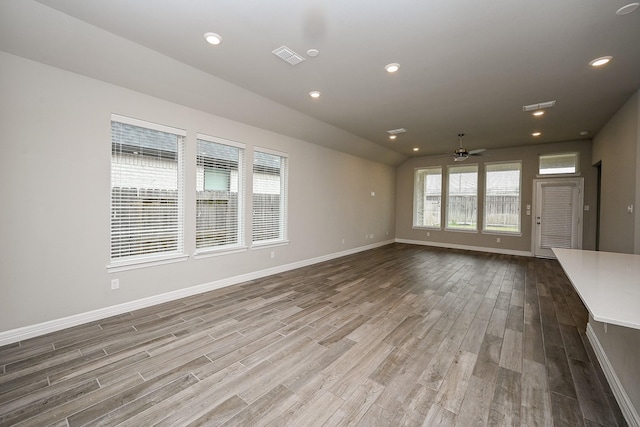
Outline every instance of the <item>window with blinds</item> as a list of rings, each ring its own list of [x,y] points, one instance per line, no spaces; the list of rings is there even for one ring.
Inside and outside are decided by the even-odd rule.
[[[578,167],[578,153],[565,153],[561,154],[539,155],[539,175],[549,175],[576,174],[579,172]]]
[[[485,164],[485,171],[486,175],[485,184],[485,198],[484,207],[485,210],[483,231],[506,233],[520,233],[520,202],[521,180],[521,162],[517,162],[501,163],[489,163]]]
[[[441,224],[442,178],[442,167],[430,167],[415,170],[414,195],[414,227],[440,228]]]
[[[457,230],[477,231],[477,205],[478,175],[478,166],[477,165],[451,166],[448,167],[447,204],[446,214],[447,220],[446,229]]]
[[[243,200],[245,176],[244,169],[244,145],[204,135],[198,135],[197,144],[196,197],[196,249],[202,251],[235,247],[243,245]]]
[[[287,208],[287,156],[279,153],[255,148],[253,162],[253,213],[252,242],[257,243],[273,243],[286,240]]]
[[[111,181],[110,257],[112,261],[143,259],[151,256],[177,254],[183,254],[183,142],[185,131],[120,116],[113,115],[111,125],[112,130]]]

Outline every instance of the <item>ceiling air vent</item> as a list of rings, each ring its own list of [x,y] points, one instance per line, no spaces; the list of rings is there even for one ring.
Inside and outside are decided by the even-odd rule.
[[[296,65],[304,61],[306,59],[289,48],[285,46],[282,46],[272,51],[273,54],[292,65]]]
[[[553,101],[549,101],[536,104],[534,104],[523,106],[523,111],[527,112],[528,111],[538,110],[543,109],[550,108],[554,106],[555,106],[556,102],[554,99]]]

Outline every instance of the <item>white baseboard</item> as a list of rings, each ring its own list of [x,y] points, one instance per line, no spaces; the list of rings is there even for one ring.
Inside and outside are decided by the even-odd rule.
[[[322,256],[249,273],[170,292],[95,310],[16,329],[0,332],[0,346],[5,345],[79,325],[140,309],[221,288],[238,284],[276,274],[361,252],[394,243],[393,239]]]
[[[587,323],[586,334],[590,342],[614,395],[627,422],[632,427],[640,427],[640,417],[637,411],[623,387],[611,364],[590,323]]]
[[[530,251],[519,251],[507,249],[484,247],[473,246],[454,244],[419,240],[399,239],[395,239],[395,242],[400,243],[420,245],[438,247],[452,249],[457,249],[491,253],[521,256],[532,257],[533,253]]]

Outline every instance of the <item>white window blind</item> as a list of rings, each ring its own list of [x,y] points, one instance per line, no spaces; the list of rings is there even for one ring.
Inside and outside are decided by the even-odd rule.
[[[508,163],[489,163],[485,164],[486,179],[485,180],[485,203],[484,230],[487,231],[509,233],[520,233],[520,199],[521,177],[521,162],[510,162]]]
[[[478,165],[465,165],[463,166],[449,166],[448,171],[447,215],[447,228],[458,230],[477,230],[477,189]]]
[[[572,248],[572,232],[574,224],[572,199],[573,201],[573,188],[570,186],[550,186],[542,186],[542,218],[540,244],[540,248]]]
[[[152,255],[183,254],[183,147],[184,131],[113,115],[112,120],[111,191],[110,252],[112,261],[121,261],[148,257]]]
[[[431,168],[415,169],[414,196],[414,227],[440,227],[441,223],[442,176],[442,167],[429,167]]]
[[[253,219],[252,238],[253,242],[274,242],[286,240],[287,206],[287,156],[255,149],[254,153],[253,166]]]
[[[203,249],[222,248],[243,245],[244,224],[243,213],[243,199],[245,175],[244,170],[244,146],[216,138],[198,135],[197,146],[196,205],[196,249]]]
[[[562,154],[539,155],[539,174],[542,175],[571,174],[576,174],[578,171],[578,153],[566,153]]]

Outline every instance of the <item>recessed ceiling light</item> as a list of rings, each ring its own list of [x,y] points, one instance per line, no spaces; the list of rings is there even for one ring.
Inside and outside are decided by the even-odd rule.
[[[309,96],[313,98],[319,98],[321,94],[321,92],[316,90],[309,92]]]
[[[307,55],[310,57],[315,57],[319,55],[319,50],[315,49],[310,49],[307,51]]]
[[[209,43],[213,45],[217,45],[221,44],[222,40],[221,36],[215,33],[211,32],[208,32],[204,34],[204,36],[205,40]]]
[[[415,152],[419,151],[419,148],[418,147],[414,147],[413,150]]]
[[[542,133],[540,132],[533,132],[531,135],[535,137],[541,136]]]
[[[635,11],[640,5],[640,3],[636,2],[625,5],[616,11],[616,14],[620,16],[629,14]]]
[[[534,116],[539,117],[545,114],[544,110],[538,110],[531,114]]]
[[[605,56],[597,58],[589,62],[589,65],[593,67],[599,67],[604,65],[608,63],[612,60],[612,56]]]
[[[581,131],[580,130],[580,134],[581,136],[585,136],[589,135],[589,131],[585,130]]]
[[[389,136],[389,139],[394,140],[398,137],[397,136],[396,134],[393,134]]]
[[[385,70],[390,73],[394,73],[398,71],[400,67],[400,64],[396,63],[391,63],[385,66]]]

